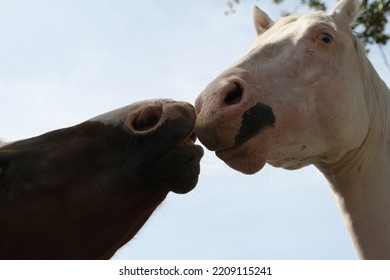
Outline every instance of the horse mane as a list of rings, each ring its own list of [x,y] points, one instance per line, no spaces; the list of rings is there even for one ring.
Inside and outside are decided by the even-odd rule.
[[[367,106],[370,113],[371,123],[371,129],[381,131],[382,136],[388,134],[387,129],[388,125],[385,124],[389,122],[388,116],[390,101],[390,89],[386,84],[381,78],[370,61],[367,56],[366,50],[361,40],[351,31],[350,36],[353,42],[358,59],[359,64],[361,65],[360,69],[361,73],[360,74],[365,86],[364,91],[365,93]]]
[[[381,96],[388,96],[387,94],[385,95],[382,93],[389,93],[389,89],[385,82],[381,79],[379,75],[367,57],[365,48],[363,44],[360,39],[356,36],[352,34],[352,38],[359,61],[362,67],[362,71],[361,74],[367,86],[365,91],[369,91],[377,93]]]

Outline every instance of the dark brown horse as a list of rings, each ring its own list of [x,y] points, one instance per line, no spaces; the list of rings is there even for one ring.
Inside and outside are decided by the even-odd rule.
[[[0,146],[0,259],[108,259],[134,236],[170,191],[177,193],[186,193],[192,190],[197,183],[203,151],[201,147],[194,144],[196,138],[193,132],[196,116],[193,106],[187,103],[168,100],[151,100],[141,102],[107,113],[75,126],[50,132],[40,136],[7,144]]]

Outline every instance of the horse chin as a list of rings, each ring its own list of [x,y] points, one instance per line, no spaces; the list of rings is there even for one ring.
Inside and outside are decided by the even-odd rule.
[[[254,174],[258,172],[263,168],[266,163],[266,161],[253,161],[249,160],[246,158],[234,158],[236,159],[226,160],[224,161],[227,165],[233,169],[245,174],[250,175]]]
[[[309,159],[291,158],[287,158],[279,160],[269,159],[267,163],[274,167],[281,168],[288,170],[295,170],[300,169],[311,164],[312,163]]]
[[[272,144],[268,137],[265,137],[260,133],[241,144],[227,149],[221,150],[215,152],[217,157],[224,161],[228,166],[242,173],[247,174],[252,174],[256,173],[262,169],[266,163]]]
[[[195,145],[190,141],[191,144],[184,143],[171,152],[166,156],[169,160],[167,164],[162,163],[160,170],[165,175],[162,175],[168,187],[168,190],[173,192],[177,194],[184,194],[189,192],[193,190],[197,184],[200,172],[200,161],[204,154],[203,148],[199,145]],[[170,162],[174,162],[174,165],[170,164]]]

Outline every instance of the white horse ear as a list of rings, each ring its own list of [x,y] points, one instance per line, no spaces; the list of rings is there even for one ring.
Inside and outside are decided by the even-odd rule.
[[[273,25],[274,22],[273,21],[265,12],[256,6],[255,5],[253,13],[254,19],[255,28],[258,35],[260,35],[266,31],[269,27]]]
[[[357,0],[340,0],[335,6],[330,13],[331,16],[336,16],[340,19],[347,23],[347,24],[352,25],[355,21],[359,14],[359,4]]]

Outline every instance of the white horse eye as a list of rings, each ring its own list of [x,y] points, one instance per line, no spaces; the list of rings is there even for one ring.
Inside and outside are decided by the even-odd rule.
[[[322,41],[323,43],[328,44],[332,44],[333,42],[333,38],[330,34],[326,33],[321,33],[320,35],[319,33],[318,39]]]

